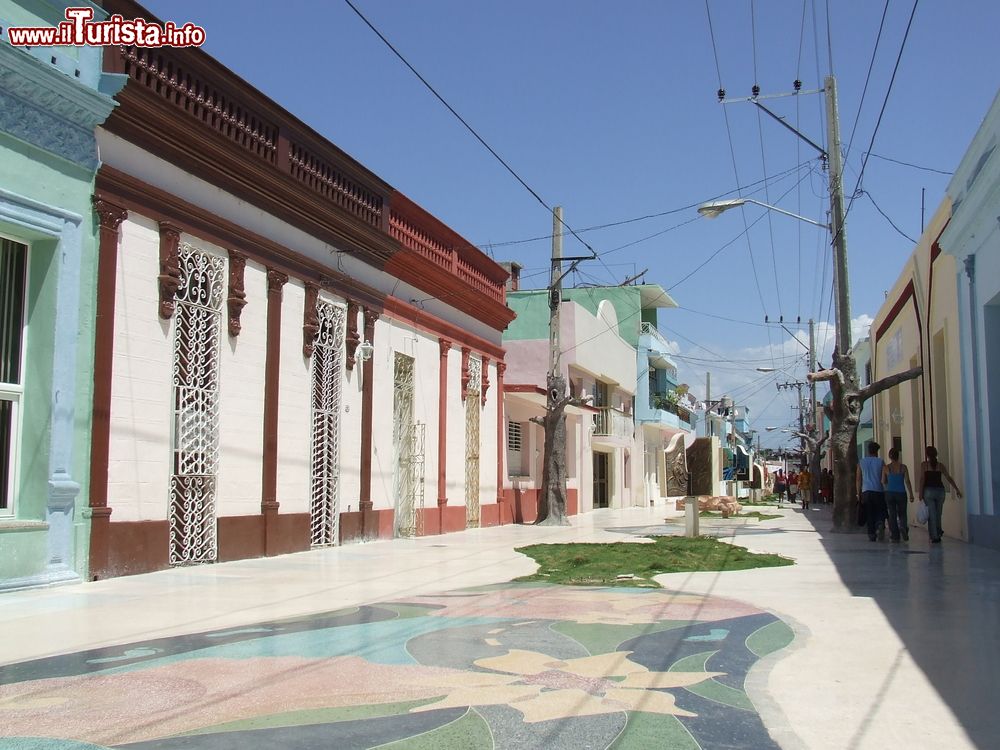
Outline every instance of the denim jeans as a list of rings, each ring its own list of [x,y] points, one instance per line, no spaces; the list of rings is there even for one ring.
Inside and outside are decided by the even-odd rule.
[[[908,540],[907,497],[906,493],[890,492],[886,492],[885,495],[890,533],[892,540],[899,541],[901,534],[903,539]]]
[[[940,540],[942,535],[942,516],[943,504],[945,500],[945,492],[944,488],[934,487],[925,487],[923,497],[929,513],[928,524],[928,531],[931,540]]]
[[[867,491],[862,492],[861,499],[865,506],[868,534],[870,539],[874,541],[884,526],[886,511],[885,494],[882,492]]]

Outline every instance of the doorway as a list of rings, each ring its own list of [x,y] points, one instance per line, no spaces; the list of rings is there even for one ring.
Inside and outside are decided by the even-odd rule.
[[[593,488],[594,508],[605,508],[609,507],[610,495],[610,457],[608,453],[596,451],[593,454]]]

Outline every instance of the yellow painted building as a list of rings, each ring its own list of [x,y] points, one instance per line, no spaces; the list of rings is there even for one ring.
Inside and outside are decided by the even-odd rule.
[[[924,446],[933,445],[939,450],[939,457],[962,488],[964,473],[962,392],[956,260],[942,251],[937,242],[951,218],[951,200],[946,197],[934,215],[875,318],[871,331],[873,381],[916,366],[923,366],[923,376],[888,389],[874,398],[873,423],[875,439],[882,447],[881,456],[887,461],[889,449],[895,445],[901,449],[901,460],[909,467],[916,492],[919,467],[924,457]],[[941,523],[946,536],[968,540],[968,528],[965,501],[959,500],[949,486]]]

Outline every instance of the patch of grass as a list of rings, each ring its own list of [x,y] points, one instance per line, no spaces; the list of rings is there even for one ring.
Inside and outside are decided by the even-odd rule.
[[[518,581],[539,581],[567,585],[622,586],[659,588],[653,577],[661,574],[675,572],[721,571],[792,565],[793,560],[772,554],[760,554],[708,537],[668,537],[652,537],[653,544],[641,544],[622,542],[603,544],[586,544],[582,543],[529,545],[516,550],[536,560],[540,567],[535,574],[514,579]]]

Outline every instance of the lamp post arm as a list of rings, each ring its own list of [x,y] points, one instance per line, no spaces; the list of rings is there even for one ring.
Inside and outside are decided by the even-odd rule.
[[[830,230],[830,225],[799,215],[776,206],[758,201],[751,198],[744,198],[745,202],[754,204],[800,220],[818,227]]]

